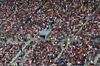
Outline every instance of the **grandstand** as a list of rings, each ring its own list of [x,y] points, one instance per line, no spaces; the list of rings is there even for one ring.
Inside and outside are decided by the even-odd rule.
[[[0,0],[0,66],[100,66],[100,19],[100,0]]]

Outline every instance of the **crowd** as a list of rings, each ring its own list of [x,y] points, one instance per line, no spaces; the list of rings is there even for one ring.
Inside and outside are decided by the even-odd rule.
[[[100,49],[99,51],[100,47],[100,43],[90,42],[85,44],[84,42],[71,42],[68,46],[62,53],[61,57],[57,59],[55,63],[53,63],[61,66],[68,66],[66,65],[71,66],[72,65],[73,66],[77,65],[81,66],[85,63],[89,61],[91,63],[95,63],[93,62],[94,60],[94,59],[99,52],[100,54]]]
[[[15,39],[15,36],[18,40],[19,41],[26,41],[30,40],[31,37],[35,37],[34,36],[38,31],[46,29],[46,30],[51,29],[52,31],[49,41],[40,41],[36,43],[34,42],[28,44],[30,45],[26,46],[25,51],[23,51],[19,57],[23,58],[27,52],[28,51],[30,50],[31,52],[25,56],[29,59],[24,61],[26,62],[24,64],[25,66],[38,65],[45,65],[47,66],[52,64],[56,64],[59,66],[61,66],[82,65],[88,61],[89,61],[93,62],[95,57],[99,52],[100,54],[100,42],[94,42],[90,40],[94,40],[96,38],[100,38],[100,8],[97,10],[96,9],[98,8],[100,1],[98,0],[48,0],[46,3],[42,0],[33,0],[21,1],[17,0],[9,2],[11,1],[0,2],[0,26],[0,38],[3,37],[7,39],[5,41],[9,38]],[[18,43],[14,44],[10,43],[0,43],[0,64],[9,64],[9,63],[13,57],[14,58],[19,51],[23,49],[21,48],[26,44],[24,43]],[[75,35],[75,41],[71,41],[67,46],[67,41],[63,43],[62,44],[65,49],[62,53],[59,59],[57,57],[62,50],[61,46],[59,42],[55,42],[55,40],[59,39],[60,40],[67,38],[67,37],[72,38],[74,37]],[[79,30],[82,26],[83,27],[81,31],[76,35],[76,34]],[[88,20],[89,17],[89,20],[85,26],[84,23]],[[96,12],[97,13],[93,14],[95,10],[96,10]],[[54,59],[57,58],[57,59],[55,62]],[[36,44],[35,47],[32,45]],[[43,8],[41,8],[39,7],[43,6]],[[18,64],[16,65],[19,65],[19,62],[17,62]],[[67,48],[65,47],[68,46]],[[19,58],[18,61],[20,60]]]
[[[18,2],[12,1],[7,1],[3,2],[5,1],[0,1],[0,17],[1,21],[5,21],[8,17],[10,17],[13,12],[14,12],[16,7],[17,7],[17,2],[19,3],[19,1],[18,0],[16,1]]]
[[[36,45],[35,47],[31,47],[31,52],[24,57],[28,58],[29,59],[25,61],[24,65],[26,66],[29,65],[27,66],[31,65],[29,66],[33,65],[31,66],[36,65],[38,65],[36,66],[41,65],[47,65],[45,66],[50,65],[51,65],[56,57],[58,56],[61,51],[61,47],[59,43],[57,42],[46,41],[42,42],[44,41],[39,41]]]
[[[86,21],[87,17],[91,16],[91,15],[95,9],[96,9],[99,4],[99,1],[95,2],[93,1],[95,0],[87,2],[86,0],[84,3],[84,0],[82,2],[78,0],[72,1],[63,0],[61,1],[51,0],[47,2],[46,3],[40,11],[35,14],[34,13],[38,7],[39,8],[42,4],[43,6],[43,2],[39,1],[30,1],[27,3],[22,5],[22,7],[18,9],[17,10],[16,14],[12,15],[7,21],[0,21],[3,22],[3,25],[0,27],[2,31],[1,31],[0,35],[6,37],[10,37],[14,38],[14,36],[18,37],[18,39],[23,39],[23,41],[26,37],[26,39],[30,39],[31,38],[26,36],[30,36],[34,37],[34,33],[35,34],[40,30],[42,30],[46,28],[51,28],[53,32],[51,38],[55,39],[53,40],[59,39],[63,39],[67,37],[73,37],[79,29],[79,28],[83,26]],[[7,33],[2,33],[5,32]],[[32,20],[31,18],[32,16]],[[50,5],[52,6],[49,6]],[[65,5],[67,6],[64,6]]]
[[[100,48],[99,45],[100,43],[96,43],[89,41],[94,38],[99,38],[100,34],[100,30],[99,26],[100,27],[99,23],[100,19],[100,14],[99,16],[100,12],[98,8],[98,12],[97,10],[96,14],[92,15],[99,5],[99,0],[93,1],[95,0],[88,0],[90,1],[84,0],[82,2],[78,0],[71,3],[68,2],[70,1],[60,0],[62,1],[58,0],[60,1],[52,0],[51,0],[49,1],[44,5],[43,9],[42,9],[37,13],[36,17],[38,18],[36,24],[40,27],[41,25],[41,28],[50,28],[51,26],[52,32],[53,30],[51,37],[51,38],[55,40],[58,39],[62,39],[68,37],[72,38],[81,27],[84,26],[80,33],[79,34],[75,36],[75,40],[79,40],[83,42],[79,43],[76,42],[71,44],[72,46],[72,48],[70,48],[70,47],[66,49],[63,53],[61,57],[63,56],[63,58],[59,58],[61,59],[57,62],[60,63],[57,65],[61,64],[63,66],[62,64],[67,61],[67,63],[65,65],[68,63],[69,65],[78,64],[80,65],[86,63],[84,62],[86,59],[90,60],[94,60],[94,58],[96,54],[96,53],[99,49]],[[89,17],[91,17],[91,20],[89,20],[87,25],[85,27],[84,24]],[[86,56],[86,53],[90,54]],[[70,55],[72,55],[72,56],[70,59]],[[74,57],[75,55],[77,57]],[[65,5],[67,6],[64,6]],[[78,45],[75,45],[76,44]],[[78,52],[80,53],[77,53]],[[74,58],[74,61],[73,59]]]
[[[13,1],[6,0],[8,1],[4,0],[6,1],[0,1],[0,39],[1,41],[3,37],[3,41],[4,40],[11,38],[12,38],[14,41],[15,37],[19,40],[17,41],[26,41],[31,38],[30,37],[30,36],[34,37],[34,34],[38,33],[37,32],[36,28],[34,26],[32,27],[31,28],[29,24],[26,23],[28,23],[32,20],[30,20],[31,16],[33,16],[36,9],[37,9],[42,5],[44,4],[44,0],[42,3],[42,0],[30,0],[32,1],[28,0],[27,1],[11,0]],[[5,64],[9,64],[10,62],[16,55],[21,49],[22,51],[22,47],[26,44],[23,43],[19,44],[20,43],[12,44],[13,42],[11,43],[0,43],[0,62],[1,66],[3,63],[3,65]]]
[[[11,63],[10,62],[16,55],[21,49],[22,51],[22,49],[25,44],[26,43],[18,43],[14,44],[10,43],[0,43],[0,64],[1,66],[4,65]]]
[[[30,56],[28,56],[26,57],[27,54],[31,52],[31,51],[28,50],[32,50],[36,43],[35,41],[31,41],[25,48],[22,52],[21,50],[21,53],[17,59],[16,57],[16,61],[11,64],[14,65],[14,64],[19,66],[20,65],[26,60],[24,59]]]
[[[82,30],[78,33],[75,37],[76,42],[72,42],[69,44],[68,45],[67,49],[66,47],[62,54],[60,58],[57,60],[55,64],[62,66],[68,66],[66,65],[70,66],[73,65],[71,66],[79,65],[80,66],[87,62],[94,63],[94,59],[99,52],[100,54],[100,42],[98,41],[99,42],[94,42],[90,40],[95,40],[96,38],[100,38],[99,35],[100,37],[100,8],[95,12],[96,13],[92,15],[91,13],[91,19],[88,21],[87,25],[83,26]]]
[[[71,1],[67,0],[51,0],[47,2],[46,3],[43,7],[37,14],[38,15],[34,16],[33,20],[36,19],[35,22],[36,25],[41,29],[47,28],[47,29],[51,28],[53,32],[52,33],[51,38],[55,39],[54,40],[67,38],[68,37],[73,37],[80,28],[81,27],[83,26],[86,21],[88,17],[92,15],[93,11],[95,11],[95,10],[98,6],[99,5],[99,1],[94,2],[94,0],[88,1],[88,2],[85,0],[84,0],[81,2],[80,0],[76,0],[72,1],[72,0]],[[33,22],[32,24],[34,24]]]
[[[12,15],[11,15],[9,19],[7,19],[7,21],[1,19],[2,26],[1,24],[0,28],[1,32],[0,31],[0,36],[3,37],[9,38],[10,37],[14,38],[15,36],[19,39],[22,39],[27,38],[28,39],[27,35],[28,37],[28,35],[33,36],[35,35],[33,34],[36,34],[38,30],[35,26],[36,25],[28,24],[31,22],[31,18],[34,14],[34,13],[36,10],[37,9],[45,3],[41,1],[43,0],[30,0],[32,1],[28,0],[30,1],[26,1],[22,4],[21,8],[17,7],[19,6],[20,3],[18,2],[13,2],[18,4],[18,6],[16,5],[15,4],[16,8],[16,12]],[[7,5],[5,3],[3,7],[2,5],[2,8]],[[7,16],[8,13],[5,11],[7,14],[4,14]],[[11,7],[14,7],[12,6],[8,5]],[[11,12],[9,11],[11,14],[13,14]],[[14,9],[11,10],[15,11]],[[32,26],[32,27],[29,26],[33,25]],[[4,19],[3,16],[2,18]]]

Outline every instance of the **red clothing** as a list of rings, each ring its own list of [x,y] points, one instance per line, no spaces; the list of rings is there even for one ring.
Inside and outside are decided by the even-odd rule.
[[[12,38],[14,39],[16,37],[13,36]]]
[[[34,16],[34,13],[31,15]]]

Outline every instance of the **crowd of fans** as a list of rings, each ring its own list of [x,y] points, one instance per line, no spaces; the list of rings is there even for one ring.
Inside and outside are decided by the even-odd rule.
[[[100,11],[99,11],[100,9],[97,10],[96,14],[92,15],[99,5],[99,1],[97,0],[98,1],[90,0],[92,1],[87,1],[83,0],[82,2],[78,0],[71,3],[71,6],[69,2],[70,1],[60,0],[62,1],[58,0],[60,1],[52,0],[48,1],[44,6],[43,9],[39,10],[41,11],[37,13],[36,17],[38,18],[37,21],[38,23],[37,24],[40,28],[40,26],[44,28],[50,28],[50,26],[53,32],[51,36],[54,40],[58,39],[62,39],[68,37],[72,38],[81,27],[84,26],[80,33],[79,34],[75,36],[75,40],[81,40],[79,41],[83,40],[82,41],[81,43],[75,43],[77,44],[76,46],[73,42],[71,45],[75,47],[69,48],[68,48],[64,51],[66,52],[62,54],[65,56],[58,61],[58,62],[60,61],[61,62],[57,65],[61,64],[65,64],[63,63],[66,62],[68,59],[71,60],[67,62],[69,65],[74,63],[75,64],[80,64],[78,65],[84,64],[84,62],[87,58],[90,62],[90,60],[94,60],[94,58],[96,54],[96,53],[99,49],[100,48],[99,45],[100,43],[98,43],[90,42],[91,39],[95,38],[99,38],[100,34],[100,30],[99,26],[100,27],[99,23],[100,19],[99,16],[100,18]],[[89,20],[87,25],[85,27],[84,24],[91,16],[91,20]],[[69,59],[72,52],[75,52],[72,54],[75,54],[71,57],[72,59],[70,59]],[[86,56],[86,53],[91,54]],[[70,6],[65,6],[64,8],[64,5],[68,5]],[[75,57],[73,56],[81,56],[79,57]],[[73,57],[76,59],[74,60],[73,61]],[[89,48],[91,49],[86,49]],[[67,51],[68,49],[68,53]],[[68,54],[69,52],[69,56]],[[66,57],[65,55],[66,53]],[[81,49],[83,50],[80,50]],[[80,53],[77,53],[78,52]]]
[[[100,37],[100,8],[94,13],[96,14],[92,15],[92,11],[94,11],[93,9],[91,12],[91,18],[88,22],[86,26],[85,24],[85,27],[83,23],[83,27],[82,29],[75,37],[76,42],[72,42],[69,44],[68,45],[67,49],[66,47],[62,54],[60,58],[57,60],[55,64],[62,66],[67,66],[65,65],[71,66],[72,64],[72,66],[76,65],[80,65],[78,66],[82,65],[88,61],[91,63],[94,63],[94,59],[99,52],[100,54],[100,42],[98,41],[99,42],[94,42],[90,40],[95,40],[96,38],[100,38],[99,35]],[[76,41],[78,40],[81,42]],[[85,20],[86,22],[86,19]]]
[[[7,0],[3,1],[1,1],[0,4],[0,37],[1,41],[3,37],[4,41],[6,39],[12,38],[14,41],[15,37],[19,40],[17,41],[26,41],[31,38],[29,37],[31,36],[35,37],[34,36],[35,33],[36,35],[37,31],[34,26],[32,27],[30,27],[29,23],[27,26],[27,22],[28,24],[31,20],[30,21],[31,16],[33,16],[35,11],[42,5],[44,4],[44,0],[42,3],[42,0],[34,0],[28,1],[30,0],[24,1],[17,0],[8,1],[10,0],[5,1]],[[1,66],[3,63],[3,65],[5,64],[9,64],[10,62],[16,55],[21,49],[22,51],[23,46],[25,46],[25,44],[24,43],[18,44],[20,43],[12,44],[13,42],[11,43],[0,43],[0,62]],[[28,37],[30,38],[27,38]]]
[[[42,29],[47,28],[47,29],[51,28],[53,32],[51,38],[55,39],[53,40],[59,39],[63,39],[69,37],[73,37],[80,28],[81,27],[83,26],[87,19],[87,17],[91,16],[93,12],[99,5],[99,1],[95,2],[93,1],[95,0],[83,2],[85,1],[83,0],[81,3],[79,0],[75,1],[77,0],[74,1],[64,0],[51,0],[47,2],[46,3],[43,7],[37,14],[35,17],[36,18],[35,23],[37,25],[39,26],[37,27],[44,28]],[[34,24],[33,22],[32,24]],[[33,19],[34,21],[34,18]]]
[[[14,58],[19,51],[22,50],[22,49],[25,44],[26,43],[18,43],[14,44],[10,43],[0,43],[0,65],[4,65],[9,64],[12,59],[13,58]]]
[[[22,57],[30,50],[31,52],[25,57],[29,58],[29,59],[25,61],[24,65],[26,66],[33,65],[46,65],[56,64],[60,66],[65,66],[78,65],[82,65],[88,61],[94,61],[95,56],[99,53],[100,53],[99,48],[100,50],[100,42],[94,42],[90,40],[94,39],[93,40],[96,38],[100,38],[100,7],[97,11],[96,9],[98,8],[100,1],[98,0],[48,0],[45,4],[45,1],[41,0],[27,0],[25,1],[13,0],[11,1],[6,1],[0,2],[0,38],[2,37],[6,38],[6,41],[9,38],[13,38],[11,39],[15,40],[15,36],[18,40],[19,41],[25,41],[30,40],[31,37],[35,37],[34,36],[38,31],[46,29],[46,30],[51,29],[52,31],[50,38],[50,40],[46,41],[40,41],[36,43],[33,42],[26,46],[25,51],[21,53],[22,54],[18,57]],[[12,58],[14,58],[19,51],[22,50],[22,47],[25,46],[25,43],[18,43],[14,44],[10,43],[0,43],[0,63],[3,64],[9,64]],[[61,46],[59,42],[55,42],[55,40],[59,39],[61,40],[67,38],[67,37],[72,38],[74,37],[75,35],[75,41],[72,41],[67,45],[67,41],[63,43],[62,43],[65,49],[62,53],[59,59],[57,57],[62,50]],[[76,35],[76,34],[79,30],[82,26],[83,27],[81,31]],[[87,24],[85,26],[84,23],[88,20]],[[66,49],[65,46],[69,46]],[[55,62],[54,59],[57,58],[57,59]],[[35,47],[32,45],[36,44]],[[94,13],[93,15],[94,11],[96,11],[95,14]],[[44,6],[41,8],[39,7]],[[51,41],[54,40],[54,42]],[[19,65],[19,64],[20,63],[16,64]],[[89,21],[88,19],[89,17]]]
[[[28,57],[30,56],[25,57],[27,56],[25,55],[28,55],[31,51],[29,53],[29,50],[33,50],[32,49],[36,43],[35,41],[33,42],[32,40],[25,48],[22,52],[21,50],[21,53],[15,62],[16,63],[12,63],[13,66],[14,64],[19,66],[20,65],[26,60],[23,59]]]
[[[34,15],[34,13],[38,7],[39,8],[42,4],[43,6],[43,2],[39,1],[30,1],[27,3],[23,5],[22,6],[21,8],[17,9],[17,10],[16,14],[12,15],[7,21],[0,21],[4,23],[3,24],[1,27],[2,32],[1,33],[0,32],[1,36],[9,37],[13,37],[15,35],[20,39],[24,39],[24,38],[28,39],[27,37],[28,33],[30,36],[35,36],[33,35],[37,33],[37,31],[42,30],[46,28],[51,28],[53,31],[51,38],[56,39],[54,40],[59,39],[63,39],[67,37],[73,37],[79,29],[79,28],[83,26],[86,21],[87,17],[91,16],[91,15],[95,10],[99,4],[99,1],[95,2],[93,1],[95,0],[86,2],[83,1],[81,3],[79,0],[71,1],[63,0],[61,1],[51,0],[47,2],[46,3],[43,7],[38,13]],[[32,20],[31,18],[32,16]],[[67,6],[64,6],[65,5]],[[3,33],[4,32],[6,33]]]
[[[48,66],[46,65],[51,65],[56,57],[58,56],[61,51],[61,45],[57,42],[46,41],[42,42],[44,41],[39,41],[36,45],[35,47],[31,45],[31,42],[30,45],[28,48],[25,49],[31,49],[31,52],[24,57],[29,59],[25,61],[24,64],[25,66],[30,65],[44,65]]]
[[[100,54],[100,49],[99,51],[100,47],[100,41],[99,43],[91,42],[86,43],[82,42],[71,42],[68,46],[62,53],[61,57],[60,58],[56,60],[55,64],[62,66],[66,66],[66,65],[70,66],[71,65],[76,66],[74,65],[79,65],[79,66],[84,64],[85,63],[89,61],[91,63],[95,63],[93,62],[94,60],[94,59],[99,52]]]
[[[15,1],[17,2],[10,0],[12,1],[7,1],[3,2],[5,1],[0,1],[0,17],[1,21],[5,21],[7,18],[11,16],[11,14],[13,14],[19,2],[21,6],[21,2],[18,1],[20,0]]]
[[[34,25],[30,24],[27,24],[31,22],[31,16],[33,16],[37,8],[38,9],[42,4],[43,6],[43,4],[42,0],[32,0],[30,1],[26,1],[22,4],[21,8],[19,8],[20,2],[15,2],[14,1],[16,8],[16,13],[14,13],[14,14],[10,16],[10,18],[6,20],[6,21],[1,19],[2,26],[1,24],[0,28],[1,30],[0,34],[1,38],[2,36],[7,38],[12,37],[13,39],[15,35],[18,39],[22,39],[27,38],[28,40],[27,36],[29,33],[30,36],[34,36],[34,34],[36,34],[38,30],[39,29],[36,29]],[[11,9],[14,11],[12,12],[8,11],[10,12],[11,15],[15,10],[15,9]],[[7,5],[5,4],[3,4],[4,6],[2,6],[2,8]],[[14,6],[11,6],[9,5],[9,8],[12,7],[14,8]],[[6,12],[7,14],[4,14],[7,16],[8,13],[5,11],[2,13]],[[6,17],[4,16],[1,17],[4,19],[3,17]],[[29,26],[33,25],[32,26],[32,27]],[[9,2],[7,3],[9,4]],[[17,5],[15,4],[17,3]]]

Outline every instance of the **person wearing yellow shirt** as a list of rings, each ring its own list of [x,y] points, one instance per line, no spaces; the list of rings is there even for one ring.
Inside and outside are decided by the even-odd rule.
[[[38,36],[38,39],[40,39],[40,36]]]
[[[52,61],[53,60],[50,60],[50,64]]]
[[[50,39],[53,40],[53,38]]]
[[[83,22],[82,25],[84,26]]]
[[[65,48],[65,44],[63,44],[64,49]]]

